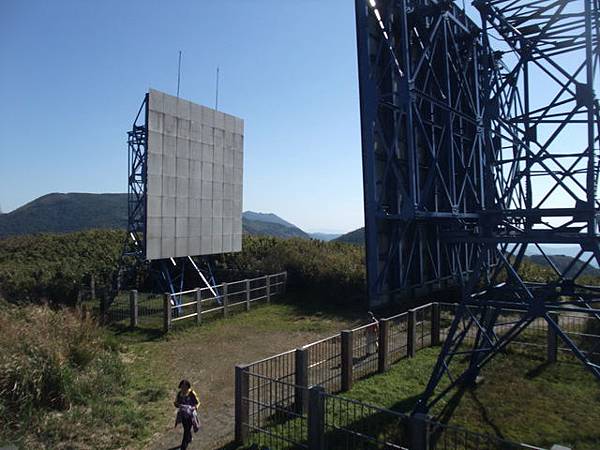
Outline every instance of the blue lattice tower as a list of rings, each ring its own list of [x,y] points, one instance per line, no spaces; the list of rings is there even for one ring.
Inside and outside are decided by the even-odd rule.
[[[454,3],[430,1],[357,1],[357,18],[362,122],[368,283],[370,299],[376,302],[394,292],[406,295],[411,277],[424,285],[437,283],[440,277],[451,277],[462,289],[462,299],[419,409],[424,412],[458,384],[473,380],[487,363],[534,322],[544,320],[588,370],[600,379],[600,367],[592,356],[599,350],[563,331],[555,313],[566,312],[588,316],[590,322],[599,321],[598,287],[587,285],[585,269],[600,261],[597,218],[599,211],[597,194],[600,117],[596,95],[600,65],[598,0],[536,1],[482,1],[474,3],[481,16],[481,27],[476,26]],[[540,283],[527,280],[523,262],[528,248],[534,247],[546,258],[554,274]],[[571,244],[579,246],[580,252],[567,267],[558,268],[542,245]],[[465,356],[470,361],[465,369],[455,361]],[[446,389],[437,389],[444,377],[451,379]],[[434,269],[427,277],[427,264]]]

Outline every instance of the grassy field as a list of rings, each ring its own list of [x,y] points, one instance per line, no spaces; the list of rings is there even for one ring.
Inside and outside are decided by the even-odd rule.
[[[476,387],[457,393],[445,403],[439,404],[433,412],[443,422],[510,440],[548,448],[557,443],[579,450],[600,448],[600,387],[595,379],[575,361],[564,361],[550,365],[546,364],[542,355],[520,348],[516,348],[494,360],[483,372],[484,381]],[[347,392],[343,396],[402,412],[410,412],[414,406],[419,394],[423,391],[440,348],[428,348],[418,352],[416,358],[403,360],[392,367],[387,373],[371,377],[356,383],[351,391]]]
[[[232,439],[234,411],[234,364],[251,362],[314,341],[361,322],[363,318],[360,311],[325,309],[292,296],[275,303],[254,308],[250,312],[237,314],[225,320],[214,320],[197,327],[193,320],[179,325],[167,336],[163,336],[153,328],[131,331],[124,328],[115,330],[116,338],[127,347],[128,369],[139,394],[145,388],[156,394],[151,407],[153,413],[149,421],[150,435],[144,436],[142,448],[163,449],[176,447],[181,439],[181,429],[173,430],[175,413],[172,402],[178,382],[183,378],[189,379],[201,398],[200,419],[203,425],[202,430],[194,442],[194,448],[215,449],[227,444]]]

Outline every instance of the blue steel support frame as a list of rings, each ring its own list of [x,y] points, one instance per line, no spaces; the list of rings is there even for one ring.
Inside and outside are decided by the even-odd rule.
[[[594,355],[599,349],[563,331],[553,314],[561,312],[584,314],[591,324],[600,325],[600,286],[591,286],[584,272],[594,262],[600,265],[600,250],[598,185],[600,146],[600,109],[595,91],[600,85],[600,0],[475,0],[482,24],[478,27],[451,1],[425,0],[356,0],[359,73],[360,80],[368,283],[371,304],[389,300],[395,292],[400,298],[412,295],[414,287],[433,286],[442,278],[451,277],[462,290],[462,299],[426,389],[416,409],[424,413],[462,382],[472,382],[491,359],[521,334],[537,318],[543,319],[595,378],[600,380],[600,362]],[[527,281],[523,267],[528,246],[536,248],[553,270],[554,276],[541,282]],[[549,254],[545,244],[574,244],[582,249],[570,264],[560,267]],[[575,133],[584,137],[584,144],[564,140]],[[469,358],[468,368],[456,367],[456,358]],[[532,96],[536,83],[545,83],[543,92]],[[439,389],[442,379],[450,380],[446,388]]]

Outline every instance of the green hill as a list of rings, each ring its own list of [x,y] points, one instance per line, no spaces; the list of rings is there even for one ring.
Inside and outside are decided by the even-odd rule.
[[[364,238],[365,240],[364,231],[364,227],[358,229],[342,235],[332,241],[360,245],[365,245]]]
[[[127,224],[127,194],[118,193],[114,194],[64,193],[51,193],[38,198],[11,212],[0,215],[0,237],[39,233],[64,233],[92,229],[125,229]]]
[[[38,198],[9,213],[0,214],[0,237],[46,233],[67,233],[92,229],[125,229],[127,225],[127,193],[107,194],[71,193],[51,193]],[[250,235],[269,236],[287,238],[296,237],[310,239],[309,235],[294,225],[271,213],[259,213],[247,211],[243,213],[243,232]]]
[[[309,239],[310,236],[297,227],[283,225],[279,223],[269,222],[265,222],[257,220],[250,220],[243,216],[242,224],[244,233],[247,234],[257,236],[270,236],[284,238],[290,238],[295,237]]]

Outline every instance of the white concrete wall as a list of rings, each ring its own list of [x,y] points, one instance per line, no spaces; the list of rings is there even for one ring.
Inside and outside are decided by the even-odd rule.
[[[242,223],[243,139],[244,120],[152,89],[149,93],[148,141],[147,224],[146,251],[148,260],[241,251]]]

